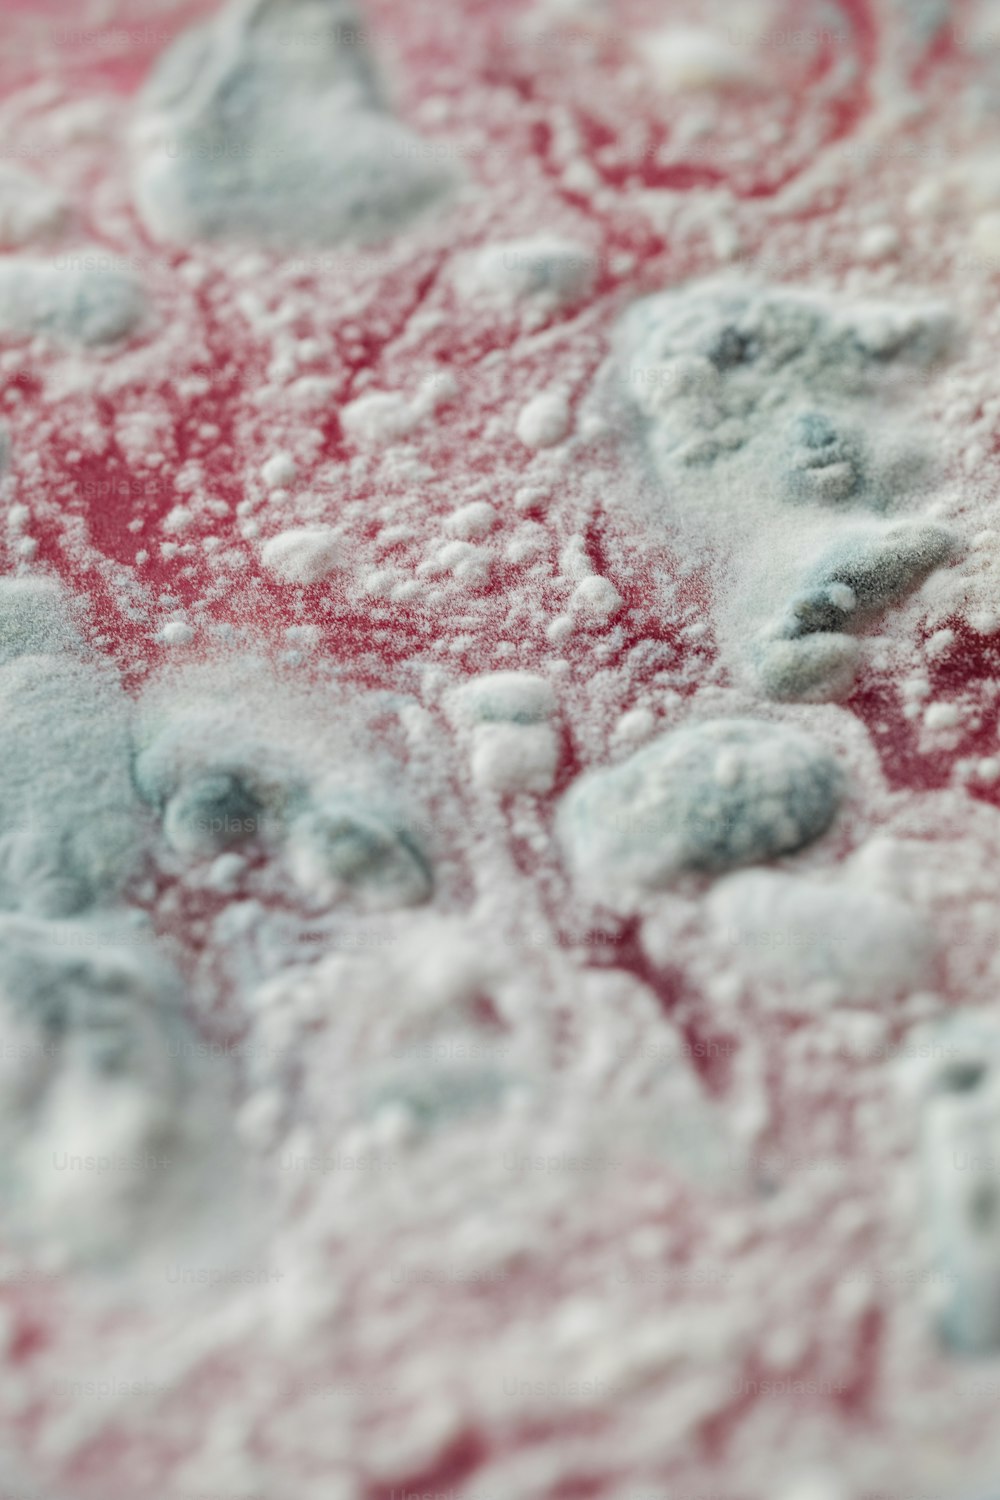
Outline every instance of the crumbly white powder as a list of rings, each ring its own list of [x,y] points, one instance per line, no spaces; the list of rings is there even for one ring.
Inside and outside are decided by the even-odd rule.
[[[5,901],[19,909],[78,912],[69,925],[11,915],[0,937],[3,1026],[25,1046],[17,1002],[45,991],[64,1014],[67,1054],[29,1089],[43,1131],[8,1151],[17,1242],[0,1270],[9,1287],[44,1263],[46,1344],[10,1370],[8,1415],[41,1410],[35,1467],[56,1479],[168,1430],[182,1459],[127,1473],[123,1493],[344,1495],[413,1485],[469,1452],[468,1491],[546,1496],[585,1477],[623,1491],[804,1496],[971,1490],[995,1459],[992,1405],[960,1351],[996,1325],[995,1230],[984,1194],[974,1215],[948,1154],[968,1130],[994,1150],[992,1081],[924,1117],[895,1104],[897,1061],[945,1011],[994,1003],[998,815],[978,794],[996,778],[996,691],[986,675],[956,691],[938,677],[996,617],[995,344],[988,167],[959,182],[969,116],[941,123],[950,167],[904,157],[888,111],[836,145],[781,90],[790,47],[757,99],[717,101],[735,75],[719,41],[628,60],[610,88],[621,39],[602,6],[547,7],[507,41],[548,141],[545,167],[503,135],[521,107],[505,83],[467,107],[452,78],[412,113],[425,137],[391,117],[346,7],[240,6],[181,44],[139,106],[133,178],[146,227],[182,251],[151,252],[114,193],[95,195],[94,234],[126,256],[156,319],[110,317],[112,266],[17,284],[4,343],[8,571],[2,605],[9,798]],[[100,113],[16,93],[0,110],[2,137],[60,141],[45,177],[67,199],[107,169]],[[154,1135],[182,1169],[164,1197],[150,1172],[47,1177],[24,1163],[73,1137],[80,1155],[131,1154]],[[187,985],[177,1032],[146,933],[101,929],[96,913],[120,885],[182,951]],[[736,191],[649,187],[684,152],[706,161],[729,129],[746,137],[725,170]],[[136,1302],[117,1320],[69,1265],[83,1253],[133,1267]],[[881,12],[875,99],[898,101],[908,16]],[[587,110],[620,109],[605,152],[589,146],[559,56],[596,87]],[[101,601],[89,620],[41,580],[52,542]],[[804,128],[814,167],[771,197],[740,196],[761,166],[792,164]],[[238,1132],[252,1231],[224,1192],[241,1173],[206,1150]],[[216,1045],[208,1113],[172,1065]],[[144,680],[137,713],[96,650],[106,613],[132,688]],[[773,731],[760,759],[712,739],[733,718]],[[157,1389],[109,1400],[81,1383],[140,1370]],[[881,727],[897,700],[914,735],[903,766]],[[958,1310],[931,1306],[939,1266],[957,1274]],[[242,390],[218,402],[219,331]],[[645,134],[646,87],[672,121],[664,140]],[[210,149],[239,127],[254,147],[243,159]],[[836,707],[858,681],[883,708]],[[96,523],[111,499],[123,514],[120,538]],[[744,256],[721,290],[705,273]],[[906,288],[944,286],[948,308]],[[462,42],[490,50],[471,16]],[[724,38],[725,12],[697,22]],[[38,400],[13,378],[28,363]]]
[[[64,224],[67,217],[67,205],[61,194],[43,181],[18,167],[6,164],[0,170],[0,246],[6,249],[16,249],[37,240],[52,237]]]
[[[86,345],[99,345],[120,340],[137,327],[147,310],[140,283],[124,268],[88,268],[86,252],[67,256],[64,262],[22,256],[0,259],[0,333],[25,336],[47,335],[59,340]]]
[[[547,391],[534,396],[522,409],[517,418],[517,434],[523,444],[530,449],[548,448],[560,443],[566,436],[570,428],[571,414],[565,394],[559,391]]]
[[[261,561],[264,568],[285,583],[310,584],[318,582],[337,569],[340,564],[340,555],[337,533],[330,528],[314,527],[289,528],[266,541],[261,548]]]

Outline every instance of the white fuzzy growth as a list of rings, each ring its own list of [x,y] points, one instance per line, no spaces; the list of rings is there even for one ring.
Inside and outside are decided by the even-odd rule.
[[[839,802],[841,787],[837,766],[816,741],[792,728],[749,720],[719,720],[691,726],[660,738],[618,766],[590,771],[578,779],[563,798],[557,817],[557,832],[571,865],[587,888],[606,900],[629,903],[638,891],[661,888],[685,873],[719,873],[795,851],[821,835],[830,824]]]
[[[552,727],[546,724],[528,725],[513,723],[480,725],[474,733],[472,755],[472,773],[477,784],[494,791],[544,793],[551,790],[558,766],[559,754],[558,739]]]
[[[541,393],[530,400],[520,411],[516,426],[517,436],[528,449],[536,450],[551,447],[561,443],[568,434],[571,426],[571,414],[567,397],[563,392],[555,390]]]
[[[961,1354],[986,1355],[1000,1349],[1000,1196],[997,1185],[1000,1168],[1000,1036],[994,1023],[965,1017],[937,1033],[938,1052],[946,1054],[928,1083],[923,1109],[922,1150],[928,1225],[944,1287],[942,1331],[947,1342]]]
[[[419,418],[410,403],[401,393],[373,391],[364,394],[343,407],[340,414],[340,422],[346,436],[353,442],[361,446],[376,448],[388,447],[408,436],[417,425]]]
[[[94,345],[116,342],[135,330],[146,312],[146,300],[140,285],[126,268],[89,268],[83,254],[64,263],[21,256],[0,260],[0,334],[15,336],[47,335],[61,342]]]
[[[22,655],[48,655],[69,650],[82,650],[82,641],[73,619],[71,606],[56,581],[46,577],[19,577],[0,580],[0,664]]]
[[[296,467],[295,462],[291,455],[283,451],[278,451],[270,456],[261,467],[261,475],[267,487],[272,490],[289,485],[296,477]]]
[[[482,540],[493,530],[497,522],[497,514],[493,507],[484,501],[474,501],[462,507],[446,519],[445,527],[452,535],[468,540]]]
[[[574,589],[570,603],[572,613],[585,624],[597,627],[605,625],[619,613],[623,606],[623,599],[609,579],[598,575],[592,575],[581,580]]]
[[[367,30],[355,9],[343,0],[321,8],[302,0],[280,6],[252,6],[233,0],[211,20],[184,33],[162,58],[140,100],[133,133],[133,185],[139,211],[151,235],[169,241],[249,239],[278,246],[372,241],[392,233],[444,195],[457,175],[447,150],[437,152],[392,118],[385,106],[365,39]]]
[[[54,915],[72,914],[116,893],[130,871],[137,839],[138,804],[131,782],[130,708],[114,673],[87,660],[69,608],[58,589],[46,580],[4,580],[0,588],[0,753],[5,769],[0,789],[0,907]]]
[[[747,56],[725,38],[707,29],[692,27],[675,27],[643,37],[641,51],[647,67],[658,83],[671,93],[698,91],[717,91],[754,82],[754,71]]]
[[[312,904],[331,905],[345,901],[364,910],[382,910],[419,905],[428,899],[432,886],[431,877],[417,849],[398,822],[353,796],[320,800],[299,815],[289,828],[286,853],[289,870],[303,893]]]
[[[594,254],[578,242],[556,236],[539,236],[492,244],[461,257],[455,269],[455,284],[464,300],[497,305],[503,308],[534,305],[544,310],[557,310],[584,298],[592,291],[597,276],[597,260]]]
[[[715,625],[722,649],[744,663],[746,678],[776,701],[840,699],[851,691],[862,654],[856,639],[863,627],[913,593],[956,553],[956,537],[936,521],[881,518],[891,504],[901,511],[930,472],[932,458],[910,418],[914,375],[922,378],[946,356],[954,331],[954,319],[940,304],[852,300],[726,280],[662,294],[633,305],[620,325],[617,385],[663,481],[663,512],[683,524],[690,541],[703,548],[714,575]]]
[[[17,249],[34,240],[51,235],[61,227],[67,215],[67,206],[61,194],[34,176],[16,167],[6,165],[0,168],[0,248]]]
[[[331,529],[320,527],[290,528],[269,540],[261,548],[261,561],[265,569],[283,583],[305,585],[318,583],[342,567],[341,553],[337,536]]]
[[[935,956],[934,940],[918,911],[893,896],[856,882],[811,882],[799,876],[770,871],[752,871],[733,875],[719,882],[710,895],[708,908],[715,940],[731,948],[735,970],[759,985],[764,1002],[804,1010],[840,1003],[878,1005],[926,987]]]
[[[554,699],[552,687],[548,680],[533,673],[509,671],[488,674],[473,679],[453,691],[449,699],[449,709],[457,722],[507,722],[525,724],[543,722],[554,712]]]
[[[155,1242],[159,1249],[192,1226],[193,1218],[226,1181],[232,1186],[235,1162],[228,1155],[228,1129],[216,1080],[206,1093],[198,1043],[181,1018],[179,980],[152,947],[121,921],[38,922],[4,916],[0,922],[0,1138],[5,1168],[1,1193],[8,1222],[65,1261],[121,1254]],[[215,1176],[224,1158],[225,1173]]]
[[[169,621],[162,627],[159,637],[164,644],[172,646],[186,646],[194,639],[195,631],[191,625],[182,621]]]

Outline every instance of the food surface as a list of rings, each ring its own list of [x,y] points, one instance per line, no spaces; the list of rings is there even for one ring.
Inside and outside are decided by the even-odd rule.
[[[1000,1378],[1000,376],[1000,12],[987,0],[367,0],[81,0],[78,6],[3,0],[0,58],[0,834],[0,1500],[975,1500],[997,1486]]]

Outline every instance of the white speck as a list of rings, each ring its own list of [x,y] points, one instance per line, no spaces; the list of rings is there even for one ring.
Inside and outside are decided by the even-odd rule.
[[[280,1120],[283,1107],[280,1093],[275,1089],[257,1090],[246,1100],[237,1115],[237,1128],[241,1137],[251,1144],[266,1145],[272,1138]]]
[[[296,473],[296,465],[291,455],[284,451],[279,451],[266,460],[261,469],[262,478],[269,489],[273,490],[288,485],[294,480]]]
[[[571,413],[566,393],[556,390],[541,393],[530,400],[522,409],[518,417],[516,427],[517,436],[526,447],[535,450],[553,446],[561,442],[568,434],[571,424]]]
[[[574,614],[588,622],[599,625],[607,623],[621,610],[624,601],[610,580],[597,574],[582,580],[574,590],[571,601],[571,608]]]
[[[279,534],[265,543],[261,551],[261,560],[264,567],[283,582],[305,584],[318,582],[332,573],[341,565],[337,536],[330,528],[317,527],[313,528],[293,528]]]
[[[533,304],[546,313],[568,305],[591,292],[597,273],[597,260],[592,252],[577,242],[549,236],[497,243],[460,258],[456,266],[455,283],[461,296],[470,301],[482,301],[510,307]]]
[[[58,192],[39,179],[11,165],[4,165],[0,170],[0,243],[5,249],[20,246],[31,241],[51,234],[60,228],[66,215],[66,203]]]
[[[535,523],[525,523],[510,537],[504,550],[506,558],[513,564],[523,564],[539,558],[548,550],[548,538],[543,528]]]
[[[883,224],[869,227],[861,234],[859,242],[859,252],[864,261],[875,262],[890,258],[898,252],[900,245],[899,235],[892,226]]]
[[[513,671],[502,671],[475,678],[456,689],[450,696],[450,709],[457,720],[468,720],[481,723],[503,721],[525,724],[547,720],[555,710],[551,685],[545,678],[532,673]]]
[[[575,535],[569,539],[560,554],[559,565],[561,575],[568,579],[578,581],[594,575],[594,567],[587,553],[583,536]]]
[[[992,211],[979,216],[974,223],[971,236],[972,244],[976,253],[992,265],[1000,265],[1000,212]]]
[[[169,533],[181,533],[189,529],[193,524],[195,519],[193,513],[188,507],[179,505],[174,507],[164,518],[162,524],[163,530]]]
[[[718,90],[753,81],[753,75],[746,55],[721,36],[707,29],[692,27],[673,27],[642,38],[641,54],[651,72],[662,86],[672,92]]]
[[[949,728],[955,727],[961,722],[962,714],[958,705],[950,702],[939,701],[928,705],[924,713],[924,724],[928,729]]]
[[[241,855],[231,852],[220,854],[213,862],[208,872],[207,883],[210,888],[227,893],[233,889],[246,867],[246,861]]]
[[[656,717],[649,708],[635,708],[624,714],[618,722],[615,732],[616,738],[632,743],[639,743],[649,738],[656,729]]]
[[[374,448],[390,446],[410,434],[417,424],[418,417],[408,401],[400,393],[373,391],[359,397],[344,407],[340,414],[341,425],[346,436],[357,444]]]
[[[502,792],[524,792],[543,793],[551,790],[558,763],[558,740],[551,726],[494,723],[480,726],[476,731],[472,759],[473,778],[478,785]]]
[[[471,540],[480,539],[488,535],[496,523],[496,513],[491,505],[484,501],[475,501],[462,507],[447,518],[444,523],[446,530],[455,536]]]
[[[164,644],[182,646],[189,644],[194,639],[195,631],[191,625],[181,621],[170,621],[163,626],[159,634],[159,638]]]
[[[460,392],[459,384],[454,372],[448,369],[442,369],[430,375],[423,381],[411,408],[413,415],[417,419],[433,415],[440,407],[448,405],[456,399]]]
[[[935,632],[927,641],[925,645],[925,654],[933,660],[946,654],[954,644],[955,634],[951,628],[944,628]]]

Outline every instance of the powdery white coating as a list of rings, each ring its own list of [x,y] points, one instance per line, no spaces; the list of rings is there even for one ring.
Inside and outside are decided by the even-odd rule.
[[[13,579],[0,585],[0,741],[5,772],[0,789],[0,907],[58,916],[74,913],[117,893],[132,868],[137,844],[139,806],[131,781],[130,706],[113,671],[88,661],[60,591],[45,579]]]
[[[588,888],[613,903],[634,892],[660,888],[686,873],[716,874],[745,864],[760,863],[797,851],[821,836],[832,822],[841,799],[842,779],[836,763],[820,744],[798,730],[757,720],[718,720],[686,727],[659,739],[618,766],[585,772],[563,797],[557,815],[557,835],[572,868]]]
[[[520,410],[516,425],[517,436],[526,447],[534,450],[552,447],[562,442],[570,430],[572,418],[568,400],[564,392],[556,390],[539,393]]]
[[[261,476],[269,489],[285,487],[293,481],[297,473],[295,462],[291,455],[283,451],[278,451],[271,455],[261,466]]]
[[[366,909],[387,909],[417,905],[427,900],[432,890],[432,877],[412,835],[394,819],[353,799],[340,801],[330,796],[303,811],[289,826],[286,860],[293,877],[310,902],[327,906],[348,899]]]
[[[552,726],[545,724],[526,724],[513,722],[481,725],[474,732],[471,759],[472,775],[477,784],[490,790],[507,793],[517,792],[544,793],[552,789],[559,762],[559,740]]]
[[[793,639],[785,639],[772,627],[762,632],[753,655],[756,678],[765,695],[774,701],[837,702],[849,697],[855,686],[861,663],[861,650],[858,642],[848,635],[826,632]]]
[[[957,551],[957,536],[948,528],[936,524],[908,522],[872,524],[844,533],[805,573],[800,590],[791,598],[784,613],[763,630],[756,648],[756,664],[760,683],[769,696],[779,700],[839,699],[848,695],[854,686],[860,652],[845,632],[859,629],[918,587]]]
[[[580,243],[554,235],[540,235],[489,245],[460,256],[453,277],[463,299],[509,308],[534,306],[546,311],[557,311],[585,298],[593,289],[598,271],[597,256]]]
[[[680,465],[700,498],[713,468],[735,477],[732,458],[759,456],[758,468],[793,470],[848,462],[857,468],[858,501],[879,509],[889,478],[863,474],[854,456],[867,415],[858,400],[876,395],[896,361],[917,370],[943,358],[953,337],[953,319],[938,305],[875,303],[827,298],[796,289],[760,287],[731,281],[710,281],[643,300],[627,312],[620,331],[622,375],[631,398],[648,422],[651,451],[664,476]],[[816,500],[846,498],[833,487],[827,496],[818,484]]]
[[[329,576],[343,565],[337,532],[325,527],[290,528],[265,542],[261,549],[261,562],[267,571],[284,583],[302,585],[314,584]]]
[[[471,922],[402,919],[378,954],[329,950],[315,966],[280,975],[253,994],[253,1040],[263,1061],[262,1092],[296,1058],[299,1127],[287,1131],[278,1147],[275,1189],[282,1196],[322,1193],[324,1226],[350,1218],[352,1250],[358,1257],[361,1326],[366,1329],[402,1302],[415,1313],[435,1287],[452,1311],[500,1299],[509,1307],[489,1336],[470,1338],[431,1307],[421,1325],[433,1339],[433,1423],[420,1398],[429,1374],[423,1357],[401,1377],[416,1403],[401,1437],[395,1424],[384,1448],[389,1472],[447,1448],[460,1422],[531,1421],[544,1386],[547,1411],[555,1421],[608,1410],[609,1391],[650,1408],[662,1393],[661,1372],[682,1357],[694,1380],[705,1376],[724,1320],[707,1333],[704,1306],[672,1338],[661,1313],[649,1338],[650,1275],[678,1275],[674,1244],[651,1233],[648,1261],[623,1260],[606,1293],[507,1300],[527,1258],[554,1271],[564,1263],[567,1232],[576,1250],[590,1225],[606,1222],[600,1238],[610,1249],[619,1231],[619,1211],[656,1169],[675,1186],[649,1217],[683,1200],[677,1186],[717,1195],[745,1181],[741,1146],[695,1076],[684,1041],[649,991],[621,971],[580,970],[556,951],[512,949],[487,910]],[[304,1324],[328,1339],[329,1321],[346,1307],[322,1256],[270,1310],[286,1340],[295,1340]],[[461,1403],[450,1401],[437,1387],[455,1374],[463,1387]],[[502,1026],[482,1021],[474,1001],[487,994]],[[505,1461],[496,1476],[503,1493],[522,1493]],[[648,1311],[641,1337],[633,1320],[643,1305]]]
[[[928,487],[929,459],[903,417],[914,381],[943,362],[954,341],[953,319],[938,304],[876,303],[727,281],[710,281],[643,300],[626,313],[618,336],[617,379],[663,486],[664,506],[697,542],[711,550],[721,642],[749,667],[756,684],[774,699],[833,700],[851,692],[861,654],[844,636],[903,599],[956,552],[957,537],[945,526],[913,519],[863,520],[863,512],[886,512]]]
[[[955,552],[958,538],[948,527],[927,523],[897,523],[880,526],[866,526],[844,534],[818,561],[806,579],[804,592],[791,601],[787,628],[790,638],[863,624],[916,588]]]
[[[402,394],[395,392],[369,391],[344,406],[340,413],[340,422],[346,436],[357,444],[376,448],[389,446],[408,436],[418,423],[419,414]]]
[[[140,99],[133,135],[133,183],[137,206],[151,235],[169,241],[246,239],[278,246],[371,241],[389,235],[445,194],[454,176],[417,137],[388,114],[366,44],[366,28],[352,4],[338,0],[321,8],[307,0],[292,0],[279,7],[232,0],[217,16],[182,35],[160,60]]]
[[[671,92],[716,91],[755,82],[755,74],[751,60],[722,34],[717,34],[709,28],[689,27],[673,27],[643,36],[641,50],[643,60],[656,82]]]
[[[82,639],[72,617],[72,605],[55,579],[41,576],[6,577],[0,581],[0,664],[5,664],[22,655],[48,655],[65,651],[80,651],[83,647]]]
[[[186,646],[193,641],[195,634],[194,627],[182,621],[169,621],[162,628],[160,632],[160,639],[166,644],[172,646]]]
[[[220,1162],[227,1130],[222,1115],[201,1087],[198,1049],[182,1015],[180,982],[144,936],[120,922],[57,923],[2,917],[0,921],[0,1150],[3,1160],[0,1184],[8,1224],[18,1233],[72,1260],[121,1255],[144,1238],[165,1246],[212,1195],[227,1191],[224,1178],[208,1181]]]
[[[17,249],[34,240],[52,235],[62,226],[67,216],[67,205],[59,192],[35,176],[15,166],[4,164],[0,169],[0,248]]]
[[[731,952],[735,973],[758,990],[763,1004],[794,1010],[808,1010],[841,1003],[883,1005],[927,987],[934,970],[935,943],[922,914],[890,894],[845,881],[813,882],[799,875],[763,870],[737,873],[722,880],[713,889],[707,902],[714,940]]]
[[[414,831],[415,821],[402,806],[402,769],[370,735],[365,715],[378,713],[378,702],[312,694],[277,676],[259,661],[235,659],[168,670],[148,688],[140,708],[134,776],[142,796],[160,814],[165,842],[186,864],[214,862],[223,854],[243,852],[268,861],[270,886],[289,901],[299,896],[310,912],[339,906],[361,912],[415,905],[428,899],[433,886],[430,864]]]
[[[23,256],[0,259],[0,337],[47,335],[58,341],[90,346],[118,342],[136,329],[147,311],[147,302],[141,285],[128,270],[86,266],[86,255],[78,255],[63,262]]]
[[[528,672],[508,671],[485,674],[462,684],[447,695],[445,707],[457,729],[469,731],[468,750],[473,781],[484,790],[501,793],[543,793],[552,789],[561,754],[559,735],[551,722],[556,708],[552,685],[546,678]]]
[[[956,704],[944,702],[936,702],[928,705],[924,712],[923,719],[924,725],[929,729],[946,729],[955,727],[961,722],[962,714],[960,707]]]
[[[764,691],[776,699],[836,699],[847,696],[854,686],[860,652],[843,631],[857,630],[914,591],[958,550],[958,537],[950,528],[925,522],[893,522],[863,526],[843,533],[805,573],[801,590],[793,596],[783,613],[763,630],[756,651],[757,672]]]
[[[1000,1202],[996,1182],[1000,1145],[1000,1033],[992,1016],[972,1012],[934,1029],[935,1064],[925,1082],[921,1119],[923,1202],[929,1239],[943,1292],[939,1323],[945,1340],[958,1354],[982,1356],[992,1354],[1000,1347]]]
[[[453,690],[449,698],[449,709],[457,722],[504,722],[528,724],[544,721],[553,715],[555,703],[552,685],[546,678],[529,672],[507,671],[486,674],[472,679]]]
[[[493,530],[497,522],[497,514],[493,507],[486,501],[474,501],[462,507],[446,519],[445,524],[446,529],[455,536],[470,540],[482,540]]]
[[[896,255],[901,247],[900,235],[894,226],[887,224],[872,225],[862,233],[859,243],[859,252],[865,260],[880,261]]]
[[[182,856],[194,859],[207,858],[265,837],[267,832],[268,809],[255,792],[236,773],[207,771],[204,775],[186,780],[170,798],[164,809],[163,832],[170,846]]]
[[[511,1081],[497,1070],[471,1068],[467,1065],[436,1065],[429,1061],[415,1066],[392,1069],[380,1076],[365,1104],[366,1110],[376,1117],[381,1114],[400,1122],[410,1140],[420,1132],[447,1126],[475,1114],[493,1115],[502,1103],[504,1093],[511,1087]]]
[[[325,741],[315,715],[299,696],[291,695],[257,663],[226,660],[220,663],[186,665],[167,669],[149,684],[139,705],[135,734],[134,778],[142,798],[161,816],[169,845],[186,859],[206,859],[245,844],[272,853],[283,840],[288,820],[305,801],[310,780],[317,776],[326,758],[344,750],[338,740]]]
[[[284,837],[288,820],[304,801],[309,780],[318,768],[303,752],[301,741],[314,725],[300,700],[284,701],[278,685],[267,675],[233,664],[228,668],[186,667],[151,684],[140,704],[135,739],[134,777],[141,796],[162,817],[166,842],[185,859],[203,860],[245,845],[273,852]],[[314,755],[321,758],[325,747],[317,734]]]
[[[794,862],[805,880],[830,881],[865,820],[912,819],[900,862],[922,887],[927,926],[945,933],[949,983],[884,1010],[849,998],[808,1014],[741,1011],[740,967],[709,951],[708,892],[697,881],[648,898],[645,924],[663,930],[656,993],[643,996],[613,967],[634,960],[631,925],[595,913],[559,880],[547,806],[522,796],[502,804],[470,772],[475,731],[442,724],[447,687],[502,666],[526,666],[555,687],[574,763],[601,765],[693,712],[697,716],[755,713],[755,698],[731,686],[741,646],[800,590],[840,522],[879,514],[871,478],[902,427],[874,396],[850,402],[851,417],[827,442],[812,421],[777,430],[752,482],[718,482],[714,512],[723,514],[708,548],[714,599],[673,522],[686,508],[683,477],[636,520],[644,476],[576,445],[535,455],[510,442],[518,403],[551,381],[577,391],[604,353],[610,317],[645,286],[675,285],[725,246],[797,279],[819,275],[856,308],[859,289],[934,283],[963,232],[949,223],[926,234],[895,191],[907,165],[856,172],[865,133],[851,128],[832,152],[815,151],[814,198],[643,191],[656,167],[627,155],[663,144],[686,153],[670,113],[667,135],[641,101],[610,122],[608,153],[575,130],[577,101],[555,91],[630,64],[627,18],[579,4],[554,50],[511,59],[524,97],[495,77],[509,62],[481,44],[489,7],[469,7],[464,27],[427,45],[416,11],[374,12],[449,147],[469,152],[484,190],[456,227],[462,244],[493,243],[550,222],[602,246],[609,292],[538,336],[533,298],[520,332],[445,284],[454,241],[432,225],[343,271],[312,271],[312,262],[198,252],[178,262],[137,239],[103,148],[80,157],[101,187],[80,205],[153,266],[151,285],[176,331],[176,343],[62,364],[80,395],[12,401],[18,493],[80,573],[92,566],[148,609],[125,653],[139,671],[194,654],[160,650],[151,633],[178,608],[198,622],[200,655],[219,626],[244,641],[257,621],[322,700],[339,665],[415,693],[443,735],[412,754],[414,778],[458,810],[435,862],[432,904],[386,913],[353,911],[350,893],[301,932],[300,905],[277,849],[254,847],[190,865],[156,835],[164,875],[139,895],[202,976],[223,965],[232,976],[241,1126],[280,1228],[254,1266],[279,1261],[284,1279],[266,1287],[210,1289],[203,1316],[141,1309],[89,1326],[86,1286],[38,1299],[45,1324],[32,1358],[10,1365],[10,1414],[38,1411],[38,1450],[72,1462],[106,1492],[270,1494],[323,1500],[445,1484],[471,1493],[549,1497],[585,1478],[597,1491],[855,1499],[972,1486],[967,1455],[997,1448],[978,1372],[936,1351],[920,1286],[902,1282],[921,1250],[904,1203],[911,1144],[889,1097],[876,1043],[906,1045],[910,1016],[972,995],[988,1006],[998,982],[993,811],[963,791],[853,800],[835,830]],[[118,567],[97,524],[90,540],[75,499],[63,518],[62,440],[97,455],[135,403],[167,424],[155,483],[171,485],[175,422],[215,494],[247,475],[255,542],[286,526],[332,522],[342,536],[352,619],[345,641],[340,588],[284,592],[270,612],[231,521],[204,511],[198,481],[179,498],[193,520],[146,594],[141,568]],[[904,405],[949,471],[958,457],[971,529],[992,524],[992,342],[989,278],[940,281],[972,323],[979,352],[951,374],[917,367]],[[427,360],[452,347],[462,376],[462,410],[393,446],[347,452],[334,439],[337,408],[369,384],[411,393]],[[920,610],[956,627],[959,646],[944,670],[962,682],[972,610],[941,576],[874,635],[800,637],[798,660],[833,645],[888,679],[926,667],[920,713],[943,690],[923,660]],[[483,495],[496,509],[493,589],[480,599],[454,572],[413,576],[447,533],[446,516]],[[544,634],[583,576],[561,568],[571,535],[604,537],[588,551],[632,606],[628,618],[586,633],[569,617],[562,644]],[[709,1111],[693,1077],[722,1030],[716,1109],[758,1165],[719,1202],[706,1170]],[[190,696],[176,704],[192,760],[250,742],[247,769],[262,775],[268,749],[228,714],[242,688],[224,670],[208,724],[187,718]],[[62,1382],[74,1358],[124,1374],[130,1358],[163,1383],[139,1403],[87,1402]],[[790,710],[868,786],[865,760],[841,750],[835,724],[871,722],[879,753],[895,752],[869,695],[843,713]],[[833,49],[833,74],[855,71],[857,96],[883,100],[894,41],[873,9],[878,73],[848,44]],[[205,781],[171,808],[169,837],[186,841],[233,804]],[[311,483],[264,510],[259,465],[279,443],[297,456]],[[857,268],[858,232],[891,216],[906,243],[899,267]],[[985,682],[961,689],[962,731],[992,747],[996,705]],[[807,99],[775,93],[774,113],[815,121],[830,99],[820,60]],[[743,106],[678,111],[692,159],[714,144],[693,131],[699,117],[731,128]],[[251,717],[277,741],[297,736],[283,700],[263,695]],[[234,361],[200,413],[181,388],[212,375],[211,354]],[[783,152],[754,129],[725,179]],[[922,490],[884,486],[891,519],[923,507]],[[981,619],[989,610],[995,540],[979,546]],[[184,290],[201,276],[215,332]],[[353,586],[379,569],[379,594],[360,605]],[[758,568],[759,552],[792,558],[782,577]],[[102,1484],[102,1470],[136,1453],[133,1472]],[[436,920],[460,865],[454,921]],[[351,781],[354,765],[342,746],[323,753]],[[957,514],[951,485],[935,496],[940,519]],[[762,1376],[754,1394],[734,1399],[742,1372]],[[212,987],[193,992],[214,1026]],[[893,358],[872,362],[873,382],[892,375]]]
[[[594,575],[583,579],[578,583],[571,596],[570,605],[572,613],[586,624],[597,626],[605,625],[619,613],[623,606],[624,601],[610,580],[602,576]]]

